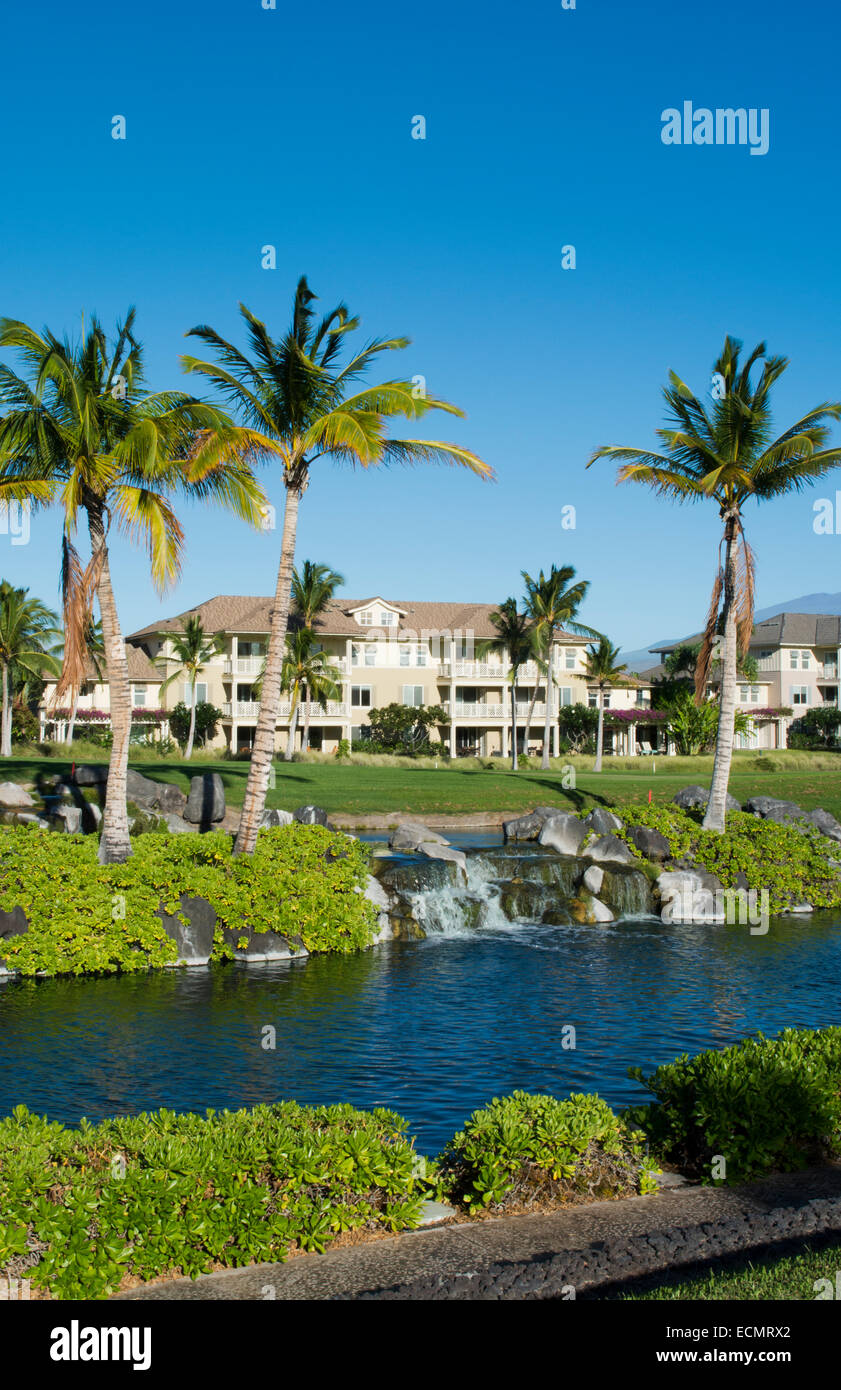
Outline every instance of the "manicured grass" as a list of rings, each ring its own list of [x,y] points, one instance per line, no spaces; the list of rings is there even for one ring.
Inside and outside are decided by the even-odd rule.
[[[778,1300],[814,1301],[821,1295],[824,1299],[831,1298],[839,1286],[836,1282],[837,1273],[841,1268],[841,1242],[817,1250],[808,1245],[802,1253],[782,1257],[774,1256],[752,1260],[741,1260],[734,1264],[715,1264],[705,1275],[660,1285],[652,1289],[621,1295],[621,1301],[718,1301],[741,1300],[757,1301]],[[829,1280],[833,1290],[830,1294],[824,1285],[815,1286],[819,1280]]]
[[[619,760],[599,775],[592,773],[592,758],[572,758],[576,771],[576,788],[565,788],[562,759],[555,760],[552,770],[527,769],[514,774],[506,767],[487,769],[472,761],[441,764],[440,768],[325,762],[276,762],[276,786],[268,792],[267,806],[291,809],[311,801],[336,814],[405,813],[424,815],[528,810],[538,803],[585,811],[595,806],[647,802],[650,790],[654,803],[670,801],[677,790],[693,782],[709,785],[713,758],[671,758]],[[729,789],[741,802],[758,793],[795,801],[807,810],[822,806],[841,820],[841,757],[784,752],[763,756],[752,753],[736,754]],[[155,762],[144,758],[134,765],[147,776],[174,782],[186,790],[191,776],[207,770],[221,774],[230,806],[241,806],[248,769],[248,763],[195,759],[188,764],[181,760]],[[33,781],[40,774],[52,775],[70,769],[66,758],[13,758],[0,763],[0,780]]]

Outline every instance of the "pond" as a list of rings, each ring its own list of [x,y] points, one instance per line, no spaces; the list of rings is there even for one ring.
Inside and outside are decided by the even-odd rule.
[[[317,1103],[346,1101],[360,1107],[388,1106],[406,1116],[423,1152],[435,1153],[475,1107],[516,1088],[565,1095],[571,1090],[596,1090],[614,1106],[642,1098],[643,1091],[626,1077],[629,1064],[649,1069],[682,1053],[724,1046],[755,1031],[841,1023],[841,918],[837,912],[773,920],[765,937],[735,926],[680,926],[635,916],[604,927],[506,922],[498,913],[471,930],[438,931],[419,941],[395,941],[354,956],[164,972],[141,976],[6,982],[0,990],[0,1113],[19,1105],[69,1123],[167,1106],[176,1110],[236,1107],[288,1098]],[[575,1050],[561,1046],[566,1025],[576,1029]],[[262,1047],[268,1025],[277,1031],[274,1051]]]

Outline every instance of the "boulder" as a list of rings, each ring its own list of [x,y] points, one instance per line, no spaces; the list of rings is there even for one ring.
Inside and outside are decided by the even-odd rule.
[[[813,913],[814,909],[813,905],[807,902],[791,903],[783,915],[804,915]]]
[[[588,832],[586,827],[578,817],[571,813],[558,812],[544,820],[538,836],[539,843],[563,855],[576,856]]]
[[[364,895],[374,906],[377,912],[377,927],[376,932],[370,944],[375,945],[392,938],[393,932],[390,915],[394,909],[394,899],[373,876],[369,875],[364,891]]]
[[[709,790],[696,784],[681,790],[672,798],[672,802],[683,809],[691,809],[702,806],[706,807],[710,794]],[[741,810],[740,804],[735,798],[728,794],[726,800],[726,810]]]
[[[650,860],[661,862],[669,857],[670,851],[669,843],[665,836],[655,829],[643,826],[635,825],[628,828],[627,837],[638,851]]]
[[[604,870],[595,864],[591,864],[584,873],[582,882],[585,888],[593,895],[597,895],[601,890],[604,878]]]
[[[224,928],[223,933],[224,940],[235,949],[236,959],[252,963],[262,963],[280,960],[306,958],[309,954],[300,936],[285,937],[272,931],[247,933],[246,929]],[[249,938],[244,948],[239,945],[245,930]]]
[[[587,844],[582,851],[584,857],[600,864],[619,864],[632,865],[637,862],[627,845],[615,835],[609,834],[598,836]]]
[[[35,802],[31,795],[22,787],[16,783],[9,781],[0,782],[0,807],[11,809],[28,809],[34,807]]]
[[[61,833],[72,834],[82,833],[82,808],[70,805],[62,805],[53,812],[51,820],[51,827]]]
[[[29,923],[23,908],[16,905],[11,911],[0,910],[0,941],[27,933],[29,929]]]
[[[134,802],[143,809],[164,813],[168,812],[183,815],[187,797],[177,786],[169,783],[162,783],[147,777],[133,769],[128,769],[126,779],[126,790],[127,800]]]
[[[611,910],[598,900],[587,893],[581,895],[570,902],[570,910],[573,918],[577,923],[590,925],[613,922],[615,918]]]
[[[745,810],[758,818],[767,819],[782,824],[803,818],[807,815],[796,803],[768,796],[760,795],[749,799],[745,804]]]
[[[208,964],[212,952],[216,918],[215,909],[203,898],[180,894],[181,911],[188,920],[187,925],[178,917],[169,915],[162,906],[157,910],[166,932],[175,942],[178,950],[178,958],[173,965],[199,966]]]
[[[49,826],[47,819],[35,812],[21,811],[14,814],[12,823],[20,825],[33,825],[42,830],[47,830]]]
[[[217,773],[205,773],[191,778],[189,795],[182,813],[185,820],[204,827],[222,821],[225,815],[225,797],[224,786],[221,776]]]
[[[841,843],[841,825],[836,818],[822,808],[819,808],[806,814],[805,819],[826,837]]]
[[[717,892],[721,885],[712,875],[693,871],[673,871],[661,873],[658,880],[662,909],[661,916],[663,921],[680,924],[724,923],[725,911]],[[711,881],[717,888],[708,886]]]
[[[595,807],[584,820],[584,824],[599,835],[610,834],[621,829],[623,824],[621,818],[614,813],[602,807]]]
[[[258,829],[271,829],[278,828],[293,823],[294,818],[291,812],[274,808],[265,810],[262,814]]]
[[[560,813],[558,807],[538,806],[532,813],[502,823],[505,841],[533,840],[537,839],[546,820]]]
[[[304,824],[314,824],[330,828],[327,812],[322,808],[313,804],[309,804],[298,807],[294,813],[294,820],[299,823]]]
[[[428,844],[435,844],[445,846],[449,843],[446,838],[420,823],[406,821],[395,827],[388,843],[393,850],[411,852],[420,852],[422,846]]]
[[[460,872],[461,877],[466,881],[467,876],[466,867],[466,855],[461,851],[455,849],[446,844],[441,844],[429,842],[423,842],[419,847],[419,852],[426,858],[433,860],[449,862],[454,864]]]
[[[94,765],[81,765],[75,769],[74,780],[78,786],[105,786],[108,779],[108,766],[104,764],[96,764]]]

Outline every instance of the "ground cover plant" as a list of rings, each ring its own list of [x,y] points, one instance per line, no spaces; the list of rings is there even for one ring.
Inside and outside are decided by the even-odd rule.
[[[726,834],[703,830],[699,812],[686,811],[676,806],[642,806],[622,809],[626,825],[644,825],[659,831],[669,841],[671,857],[678,860],[686,860],[716,875],[725,888],[738,887],[741,875],[749,890],[768,890],[769,911],[784,912],[792,902],[809,902],[815,907],[834,907],[841,904],[841,872],[828,861],[841,852],[813,829],[804,834],[793,828],[737,811],[727,812]]]
[[[375,911],[362,892],[367,879],[368,851],[364,844],[321,827],[295,824],[261,832],[253,858],[234,859],[230,835],[220,831],[201,835],[142,835],[135,837],[133,857],[123,864],[98,865],[96,837],[47,834],[30,827],[0,827],[0,910],[22,907],[31,925],[26,933],[4,939],[1,952],[7,966],[24,975],[135,971],[174,962],[177,948],[164,929],[158,909],[185,920],[179,895],[204,898],[217,913],[213,958],[234,959],[240,938],[233,944],[224,937],[224,928],[300,936],[309,951],[354,951],[369,944],[375,923]]]
[[[579,1198],[610,1198],[657,1190],[652,1171],[657,1167],[644,1152],[644,1135],[628,1127],[598,1095],[572,1094],[565,1100],[517,1091],[507,1097],[493,1099],[487,1106],[474,1112],[440,1155],[440,1180],[447,1197],[474,1212],[484,1210],[498,1211]]]
[[[196,1276],[214,1269],[285,1258],[293,1248],[317,1252],[346,1230],[393,1231],[416,1225],[425,1191],[403,1119],[389,1111],[361,1112],[348,1105],[306,1108],[289,1101],[245,1111],[181,1115],[165,1110],[69,1129],[31,1114],[22,1106],[0,1123],[0,1278],[27,1278],[33,1287],[66,1299],[107,1297],[125,1283],[167,1275]]]
[[[791,1171],[816,1161],[841,1158],[841,1028],[830,1027],[819,1030],[787,1029],[771,1039],[760,1035],[721,1050],[710,1050],[691,1058],[686,1055],[658,1068],[647,1078],[639,1067],[628,1070],[655,1098],[650,1104],[629,1108],[624,1118],[645,1131],[657,1156],[688,1174],[717,1185],[741,1183],[776,1171]]]

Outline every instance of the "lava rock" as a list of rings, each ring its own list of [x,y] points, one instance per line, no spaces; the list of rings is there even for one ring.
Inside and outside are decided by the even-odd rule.
[[[396,826],[391,835],[389,842],[390,848],[397,851],[420,852],[424,845],[435,845],[448,846],[446,838],[418,822],[411,822],[407,821]]]
[[[665,836],[655,829],[644,826],[635,825],[628,828],[627,835],[634,847],[647,858],[654,861],[661,862],[668,858],[670,853],[669,843]]]
[[[841,842],[841,825],[836,818],[822,808],[818,808],[806,814],[804,818],[822,834],[830,839]]]
[[[620,817],[614,813],[602,807],[595,807],[584,820],[584,824],[600,835],[610,834],[622,828],[623,823]]]
[[[637,862],[627,845],[615,835],[607,834],[598,837],[587,844],[582,852],[584,857],[601,864],[619,864],[632,865]]]
[[[298,807],[294,813],[294,820],[301,824],[312,824],[331,828],[327,813],[322,807],[311,804]]]
[[[550,818],[560,814],[558,807],[539,806],[527,815],[503,822],[503,831],[506,842],[510,840],[537,840],[545,822]]]
[[[22,906],[17,905],[10,911],[0,910],[0,940],[26,934],[29,929],[29,923]]]
[[[176,965],[199,966],[208,964],[212,951],[217,914],[210,904],[202,898],[181,894],[179,899],[182,913],[188,918],[188,924],[183,923],[178,917],[169,915],[162,906],[157,910],[166,932],[175,942],[178,950]]]
[[[710,790],[696,784],[680,790],[672,799],[672,803],[684,809],[691,809],[707,805],[710,794]],[[726,810],[741,810],[740,803],[728,793],[726,800]]]
[[[52,828],[62,833],[73,834],[82,833],[82,808],[70,805],[62,805],[54,811],[51,821]]]
[[[0,807],[11,809],[28,809],[34,806],[35,802],[31,795],[22,787],[16,783],[10,781],[0,782]]]
[[[759,818],[768,819],[776,823],[785,823],[805,817],[805,813],[796,803],[772,797],[762,795],[750,798],[745,805],[745,810]]]
[[[74,780],[78,786],[105,786],[108,779],[108,766],[104,764],[96,764],[94,765],[81,765],[75,769]]]
[[[245,947],[239,947],[245,929],[225,928],[222,933],[225,941],[235,949],[236,958],[252,963],[257,963],[300,958],[305,958],[309,953],[300,936],[286,937],[272,931],[247,933],[248,941]]]
[[[587,828],[578,817],[571,813],[557,812],[543,822],[538,838],[540,844],[550,848],[563,855],[576,856],[587,833]]]
[[[191,778],[190,791],[182,813],[185,820],[204,827],[222,821],[225,815],[225,799],[224,784],[219,773],[205,773]]]
[[[294,818],[291,812],[274,808],[263,811],[258,829],[271,829],[278,828],[292,823]]]
[[[604,870],[595,864],[591,864],[584,873],[582,882],[584,886],[591,894],[596,895],[600,892],[604,879]]]

